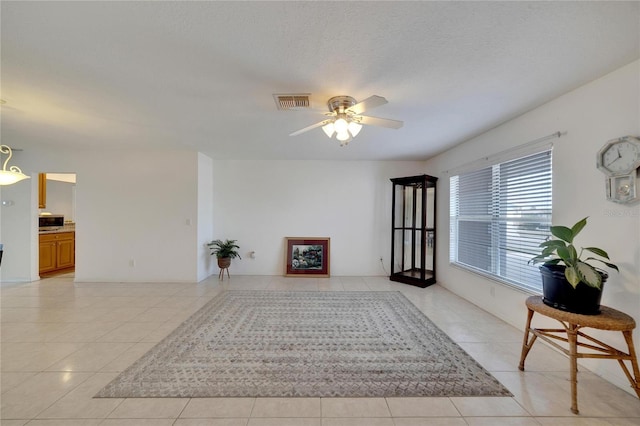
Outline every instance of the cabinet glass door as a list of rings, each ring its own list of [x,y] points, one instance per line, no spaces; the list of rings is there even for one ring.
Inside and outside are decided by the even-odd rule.
[[[436,184],[437,178],[425,175],[411,177],[390,179],[393,183],[392,232],[392,250],[391,280],[412,284],[424,287],[435,282],[435,216]]]

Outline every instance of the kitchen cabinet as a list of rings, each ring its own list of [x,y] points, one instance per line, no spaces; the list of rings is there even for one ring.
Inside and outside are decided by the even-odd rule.
[[[66,270],[71,269],[75,267],[75,232],[58,232],[60,233],[40,234],[39,251],[39,269],[40,275],[55,273]]]
[[[56,246],[55,242],[46,241],[42,241],[42,236],[40,237],[39,252],[39,270],[40,274],[53,271],[56,269]]]
[[[38,189],[39,201],[39,208],[41,209],[46,208],[46,196],[47,184],[46,173],[39,173],[39,185]]]

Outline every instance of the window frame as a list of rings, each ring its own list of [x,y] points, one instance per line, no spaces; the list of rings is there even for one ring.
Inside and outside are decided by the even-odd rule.
[[[449,210],[450,227],[449,234],[449,264],[529,293],[542,293],[542,283],[537,267],[527,263],[529,259],[539,253],[538,244],[550,237],[549,228],[552,222],[553,178],[553,159],[552,146],[546,145],[530,151],[513,155],[482,166],[458,172],[451,176],[449,182],[450,197]],[[461,177],[470,179],[472,189],[465,194],[459,187]],[[481,194],[473,194],[473,188],[477,184]],[[468,229],[460,231],[466,223]],[[517,208],[523,209],[518,216]],[[515,237],[520,233],[526,237]],[[490,170],[490,183],[487,176]]]

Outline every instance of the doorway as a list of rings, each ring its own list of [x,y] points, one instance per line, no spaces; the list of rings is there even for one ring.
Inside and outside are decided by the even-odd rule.
[[[65,274],[73,274],[75,270],[75,254],[76,216],[75,212],[76,200],[76,173],[40,173],[38,186],[39,220],[38,224],[39,250],[38,256],[39,260],[39,276],[43,278]]]

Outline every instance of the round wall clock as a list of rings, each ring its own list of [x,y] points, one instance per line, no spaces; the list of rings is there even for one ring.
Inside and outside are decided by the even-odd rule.
[[[636,182],[637,178],[637,174],[636,170],[640,167],[640,139],[630,136],[626,136],[608,141],[597,154],[597,166],[606,176],[606,193],[609,200],[620,203],[629,203],[637,200]]]

